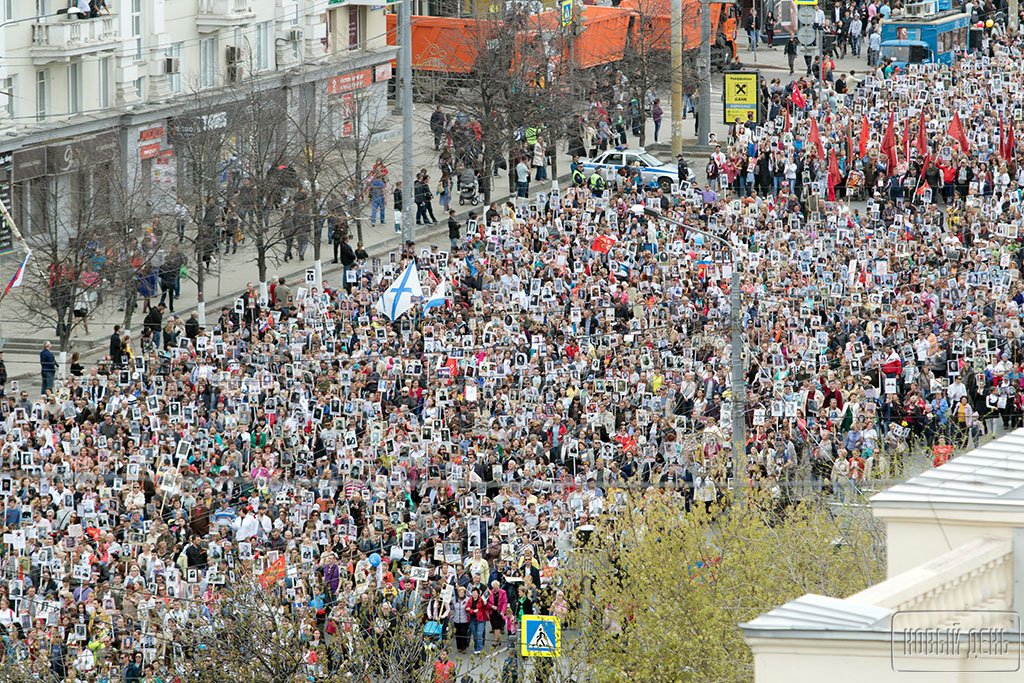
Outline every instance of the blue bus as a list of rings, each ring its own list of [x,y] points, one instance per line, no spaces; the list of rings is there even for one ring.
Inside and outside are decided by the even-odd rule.
[[[968,34],[970,19],[968,13],[949,11],[920,17],[906,16],[888,21],[882,23],[880,58],[890,59],[902,68],[911,63],[953,63],[957,50],[968,50]]]

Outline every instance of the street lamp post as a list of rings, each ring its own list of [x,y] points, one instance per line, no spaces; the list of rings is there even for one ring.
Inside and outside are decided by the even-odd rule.
[[[732,269],[730,291],[730,315],[731,337],[730,357],[731,373],[732,410],[733,492],[737,505],[742,503],[742,477],[745,470],[745,446],[746,392],[742,353],[743,346],[742,341],[741,284],[739,265],[740,251],[732,243],[716,235],[688,225],[676,219],[663,215],[660,211],[641,205],[637,205],[631,208],[632,213],[662,220],[716,242],[728,249],[732,257]]]

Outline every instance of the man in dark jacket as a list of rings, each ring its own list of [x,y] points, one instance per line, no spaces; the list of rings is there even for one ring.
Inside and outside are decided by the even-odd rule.
[[[349,270],[356,263],[356,255],[351,245],[349,244],[347,235],[343,234],[342,239],[342,243],[338,249],[341,262],[343,266],[343,274],[342,281],[346,291],[351,291],[352,283],[349,282],[348,275]]]
[[[114,325],[113,331],[109,339],[109,355],[111,360],[115,367],[120,367],[123,352],[122,341],[120,333],[121,325]]]
[[[56,360],[51,350],[51,343],[47,341],[43,343],[43,348],[40,353],[40,360],[41,378],[42,384],[41,393],[45,395],[46,393],[54,388],[56,369]]]
[[[461,225],[455,217],[455,211],[451,209],[449,210],[448,227],[448,233],[451,249],[455,251],[458,247],[461,236]]]
[[[158,305],[164,305],[166,299],[170,312],[174,311],[173,304],[175,296],[174,292],[180,271],[180,263],[176,260],[168,256],[160,267],[159,272],[159,280],[161,291],[161,297]]]
[[[339,219],[336,224],[331,234],[331,240],[333,247],[333,258],[332,263],[339,263],[342,246],[348,231],[348,225],[346,219]]]
[[[200,328],[197,312],[193,312],[185,324],[185,331],[186,335],[189,339],[194,341],[198,335]]]
[[[154,345],[158,348],[160,347],[160,340],[162,329],[163,316],[165,308],[164,304],[161,303],[156,306],[152,306],[145,317],[143,326],[151,332]]]
[[[439,150],[441,138],[444,133],[446,124],[446,117],[441,109],[441,105],[437,105],[436,109],[431,115],[429,123],[434,139],[434,150]]]

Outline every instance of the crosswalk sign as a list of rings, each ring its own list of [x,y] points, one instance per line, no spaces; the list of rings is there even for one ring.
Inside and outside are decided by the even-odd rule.
[[[573,0],[560,0],[560,9],[561,27],[567,27],[573,22]]]
[[[560,656],[561,642],[560,624],[557,617],[540,615],[523,615],[520,631],[521,637],[521,656],[556,657]]]

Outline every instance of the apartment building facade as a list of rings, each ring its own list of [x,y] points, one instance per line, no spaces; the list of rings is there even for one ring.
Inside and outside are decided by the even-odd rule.
[[[47,212],[75,212],[63,203],[120,172],[171,203],[179,180],[175,140],[198,121],[207,126],[223,125],[233,114],[232,93],[256,92],[291,107],[322,101],[333,134],[342,137],[366,134],[371,122],[381,120],[387,106],[387,86],[396,50],[385,43],[385,5],[367,0],[105,0],[106,9],[86,19],[67,9],[77,0],[0,0],[0,195],[24,234],[43,227]],[[11,233],[0,230],[0,253],[12,249]]]

